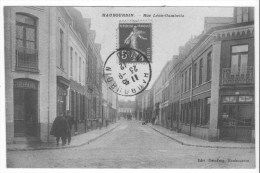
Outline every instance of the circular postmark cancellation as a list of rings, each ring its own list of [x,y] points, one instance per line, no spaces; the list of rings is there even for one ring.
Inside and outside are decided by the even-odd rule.
[[[149,84],[152,74],[151,65],[148,60],[146,56],[141,52],[137,50],[130,48],[120,48],[113,52],[112,52],[106,60],[104,65],[104,69],[103,75],[104,79],[108,86],[108,88],[119,95],[126,96],[133,96],[138,94],[145,90]]]

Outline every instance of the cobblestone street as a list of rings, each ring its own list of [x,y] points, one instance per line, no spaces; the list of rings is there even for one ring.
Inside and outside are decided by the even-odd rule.
[[[142,124],[138,121],[122,121],[120,126],[104,136],[89,144],[81,147],[56,150],[15,151],[7,151],[7,167],[24,168],[46,168],[51,167],[66,168],[151,168],[255,168],[255,149],[239,149],[221,148],[223,149],[184,146],[158,133],[148,126]],[[234,162],[227,162],[230,158]],[[236,160],[240,162],[235,162]]]

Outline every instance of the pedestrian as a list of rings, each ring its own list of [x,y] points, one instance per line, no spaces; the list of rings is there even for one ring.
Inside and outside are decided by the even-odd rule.
[[[70,111],[67,111],[67,113],[65,117],[66,120],[68,124],[69,129],[67,133],[68,145],[70,145],[71,141],[71,136],[72,126],[75,122],[73,117],[71,116]]]
[[[61,115],[57,116],[54,121],[51,129],[50,134],[55,136],[56,138],[57,146],[59,145],[60,137],[62,141],[62,145],[65,145],[66,144],[66,140],[67,134],[69,130],[69,126],[66,120],[65,115],[64,117],[61,113]]]

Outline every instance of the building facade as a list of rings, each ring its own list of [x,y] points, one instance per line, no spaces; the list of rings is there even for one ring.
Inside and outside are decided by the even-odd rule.
[[[84,38],[83,36],[86,30],[79,29],[79,23],[83,21],[83,17],[81,16],[80,12],[73,8],[69,7],[66,9],[71,17],[72,22],[68,26],[69,37],[68,40],[68,47],[65,49],[69,51],[68,55],[69,69],[68,71],[70,83],[69,87],[68,98],[68,104],[69,102],[68,110],[71,115],[75,121],[75,125],[73,131],[77,133],[85,133],[88,129],[86,122],[87,120],[87,112],[88,108],[87,106],[88,98],[88,94],[85,90],[86,84],[86,72],[87,56],[88,52],[87,51],[87,47],[85,43],[87,39],[86,37]]]
[[[161,112],[161,119],[160,123],[163,127],[168,128],[170,128],[170,122],[169,101],[169,82],[169,73],[171,62],[172,61],[168,62],[167,62],[161,74],[160,78],[162,78],[162,102],[160,106]]]
[[[110,89],[109,88],[103,77],[102,80],[102,99],[103,97],[102,106],[102,119],[103,125],[107,125],[110,123],[115,123],[118,118],[120,110],[119,112],[119,105],[120,105],[118,101],[118,97],[116,93],[115,93]]]
[[[87,48],[88,52],[87,59],[87,67],[86,74],[87,72],[86,79],[87,77],[86,90],[88,91],[89,95],[89,100],[88,107],[89,105],[88,114],[88,120],[87,124],[92,128],[97,128],[98,124],[102,122],[102,70],[103,62],[100,53],[101,49],[101,45],[96,43],[95,42],[96,33],[95,31],[90,29],[91,27],[91,20],[85,17],[84,22],[85,26],[87,30],[88,39],[87,42]]]
[[[56,100],[50,98],[48,87],[49,83],[56,84],[56,78],[49,79],[48,73],[55,73],[56,68],[49,72],[49,66],[51,60],[48,58],[43,58],[50,56],[50,47],[46,46],[50,44],[50,37],[47,32],[50,32],[48,15],[52,12],[48,9],[42,8],[34,8],[18,7],[14,8],[10,7],[4,7],[5,31],[5,75],[6,83],[5,87],[6,95],[6,121],[7,143],[15,142],[21,138],[27,140],[27,138],[34,140],[40,139],[42,135],[39,135],[44,131],[48,131],[48,123],[50,120],[51,114],[56,114],[56,108],[47,106],[40,109],[42,105],[47,102],[55,104]],[[38,35],[39,31],[46,31]],[[55,55],[52,60],[56,61]],[[43,76],[41,73],[47,74]],[[54,27],[50,29],[54,30]]]
[[[134,118],[135,106],[135,101],[131,101],[127,100],[129,101],[119,101],[118,104],[118,114],[119,118],[124,117],[122,118],[128,119],[132,119],[133,116]]]
[[[55,139],[49,133],[54,119],[59,115],[71,114],[76,122],[73,130],[78,133],[85,133],[90,126],[88,122],[93,117],[101,117],[101,110],[102,92],[101,77],[102,63],[100,53],[100,46],[93,42],[93,38],[89,33],[82,16],[80,12],[71,7],[5,7],[4,11],[5,53],[6,116],[7,143],[12,143],[20,141],[36,141],[49,142]],[[94,55],[90,55],[89,47],[94,51]],[[90,111],[96,110],[95,115]],[[95,110],[92,106],[95,105]]]
[[[157,121],[160,125],[161,123],[161,112],[162,96],[162,77],[161,79],[162,71],[155,81],[153,85],[153,91],[154,95],[153,98],[154,96],[153,111],[154,112],[156,119],[156,123]]]
[[[135,119],[140,120],[141,120],[143,115],[142,108],[142,99],[141,95],[143,93],[141,93],[137,95],[136,94],[135,101],[135,106],[136,104],[135,109],[136,109],[135,114]]]
[[[254,13],[253,8],[244,7],[234,8],[234,14],[233,18],[205,18],[204,30],[199,36],[193,37],[183,46],[179,47],[179,55],[174,56],[171,62],[166,65],[153,85],[154,91],[154,111],[159,120],[159,124],[167,128],[170,128],[182,133],[211,141],[222,140],[230,140],[252,142],[255,140],[254,119]]]
[[[254,141],[254,51],[254,27],[251,8],[236,8],[235,12],[239,9],[246,12],[243,18],[247,18],[246,22],[237,23],[236,20],[239,15],[234,15],[234,22],[231,24],[222,25],[209,29],[206,33],[201,35],[196,45],[190,50],[188,55],[181,63],[180,71],[182,76],[181,97],[180,101],[181,107],[181,115],[180,119],[181,123],[180,130],[188,135],[195,136],[212,141],[220,140]]]

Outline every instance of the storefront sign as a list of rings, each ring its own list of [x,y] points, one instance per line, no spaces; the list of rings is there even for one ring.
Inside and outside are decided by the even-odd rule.
[[[17,88],[21,88],[32,89],[36,89],[36,90],[38,89],[37,82],[29,80],[23,79],[17,79],[19,80],[15,80],[14,83],[14,87]]]

